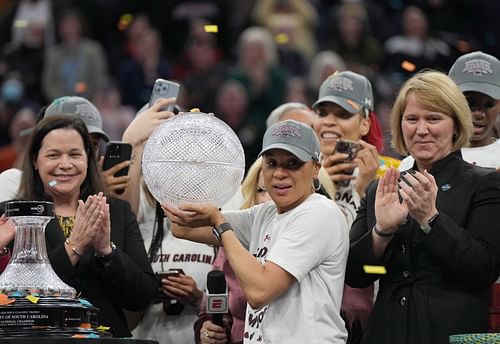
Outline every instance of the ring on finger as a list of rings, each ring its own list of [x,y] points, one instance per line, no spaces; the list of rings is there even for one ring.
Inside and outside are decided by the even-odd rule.
[[[210,338],[209,333],[210,332],[206,331],[204,333],[207,338]]]

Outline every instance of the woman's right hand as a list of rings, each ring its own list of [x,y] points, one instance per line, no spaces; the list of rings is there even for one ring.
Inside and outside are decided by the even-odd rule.
[[[322,162],[322,165],[328,173],[333,183],[337,183],[343,181],[350,181],[356,179],[356,177],[352,175],[352,171],[357,167],[357,163],[346,161],[349,155],[345,153],[336,152],[328,156],[325,156]]]
[[[200,344],[223,344],[228,343],[228,341],[225,330],[224,328],[217,325],[208,320],[203,323],[203,324],[200,330]]]
[[[386,234],[394,232],[405,220],[408,214],[408,208],[405,202],[401,203],[399,199],[399,192],[398,185],[399,171],[391,167],[379,181],[377,188],[375,200],[375,208],[376,224],[378,231]]]

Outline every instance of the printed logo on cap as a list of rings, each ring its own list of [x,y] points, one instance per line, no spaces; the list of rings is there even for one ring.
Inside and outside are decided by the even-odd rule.
[[[301,128],[297,126],[289,123],[285,123],[282,125],[278,126],[273,129],[272,136],[286,136],[302,138]]]
[[[372,106],[372,100],[370,98],[366,97],[365,97],[364,101],[364,105],[368,108],[371,108]]]
[[[493,74],[492,70],[491,65],[488,61],[479,59],[472,59],[474,60],[466,61],[465,63],[464,70],[463,68],[463,73],[471,73],[475,76],[482,77],[484,73],[485,74]]]
[[[51,103],[52,106],[56,106],[62,104],[67,101],[68,97],[69,98],[68,96],[65,96],[57,98]]]
[[[328,88],[330,88],[340,92],[347,91],[349,91],[354,92],[353,81],[347,78],[341,77],[336,77],[334,78],[330,78],[329,81]]]
[[[77,104],[76,107],[76,113],[78,113],[82,119],[86,119],[91,123],[96,121],[96,117],[92,108],[92,107],[87,104]]]

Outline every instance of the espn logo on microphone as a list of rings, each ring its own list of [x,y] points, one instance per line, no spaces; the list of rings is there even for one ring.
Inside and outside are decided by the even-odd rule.
[[[211,294],[207,295],[207,313],[227,313],[228,309],[227,300],[227,294],[214,294],[210,295]]]

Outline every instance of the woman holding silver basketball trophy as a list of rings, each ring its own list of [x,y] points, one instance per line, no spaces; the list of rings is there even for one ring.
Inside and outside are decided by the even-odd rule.
[[[340,313],[344,276],[348,250],[347,225],[336,203],[314,192],[320,166],[319,157],[320,151],[319,140],[311,127],[292,120],[286,120],[272,126],[265,132],[261,154],[263,161],[262,169],[265,187],[273,202],[267,202],[244,210],[220,211],[215,205],[187,203],[176,206],[162,202],[162,206],[173,225],[173,234],[180,238],[222,246],[248,301],[244,335],[245,343],[281,342],[293,338],[294,342],[326,342],[345,343],[347,335]],[[207,331],[203,334],[214,343],[218,343],[220,333]]]

